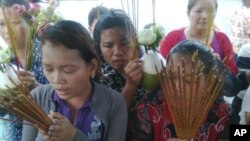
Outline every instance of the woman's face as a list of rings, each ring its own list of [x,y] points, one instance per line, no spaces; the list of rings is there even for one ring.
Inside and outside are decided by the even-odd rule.
[[[210,13],[211,15],[212,21],[214,20],[216,13],[215,1],[213,0],[197,0],[196,2],[190,11],[187,12],[189,20],[190,20],[190,24],[191,28],[193,28],[197,30],[203,30],[207,28],[207,26]]]
[[[133,59],[134,48],[131,47],[131,39],[129,35],[127,34],[126,30],[122,30],[119,28],[116,27],[108,29],[102,31],[101,34],[100,46],[102,54],[104,59],[112,68],[121,72],[123,72],[124,68],[127,64],[129,61]]]
[[[169,59],[168,67],[167,68],[169,69],[171,64],[172,66],[173,64],[173,75],[169,76],[171,80],[172,78],[175,84],[177,89],[176,89],[178,94],[183,93],[184,89],[182,88],[184,83],[185,86],[186,86],[186,93],[183,94],[191,94],[190,92],[192,85],[191,87],[192,79],[192,56],[178,54],[172,54]],[[200,78],[200,81],[198,82],[199,86],[199,91],[197,92],[201,92],[205,90],[206,78],[204,74],[202,74]],[[183,59],[185,66],[184,64],[185,73],[182,71],[180,70],[183,70],[181,66],[182,66],[182,61]],[[185,76],[182,82],[183,82],[180,88],[180,80],[182,80],[180,76]],[[178,65],[180,65],[180,67],[178,70]],[[180,71],[180,75],[178,73],[179,69]],[[199,74],[194,74],[197,75]],[[172,63],[171,61],[172,59]]]
[[[18,46],[18,47],[22,48],[25,47],[25,43],[26,39],[28,25],[26,23],[23,18],[15,16],[13,14],[10,8],[6,8],[6,14],[9,19],[10,20],[12,29],[15,34],[14,35],[17,40]],[[5,41],[10,45],[10,40],[7,29],[6,24],[4,19],[4,15],[2,10],[0,10],[0,36],[2,36]]]
[[[77,50],[72,49],[68,49],[63,45],[58,44],[56,45],[47,41],[42,45],[43,51],[42,61],[43,65],[43,70],[44,74],[50,83],[55,89],[59,97],[64,100],[68,100],[73,97],[83,95],[85,91],[90,90],[91,86],[90,79],[95,73],[97,68],[97,62],[94,58],[90,63],[87,64],[82,58]]]

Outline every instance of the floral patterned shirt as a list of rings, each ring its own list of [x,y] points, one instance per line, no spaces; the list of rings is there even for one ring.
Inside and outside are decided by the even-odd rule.
[[[102,63],[101,68],[102,73],[103,77],[101,78],[100,83],[101,83],[119,92],[123,92],[122,91],[125,85],[126,82],[126,78],[125,80],[124,75],[116,71],[110,66],[106,63]],[[135,106],[138,101],[140,101],[143,96],[145,92],[145,90],[141,87],[139,86],[135,93],[134,100],[132,107]]]
[[[235,11],[233,15],[231,20],[232,36],[232,41],[235,46],[239,48],[243,45],[247,43],[250,43],[250,9],[245,7],[241,7],[241,8]]]
[[[10,120],[13,122],[2,122],[2,124],[0,124],[0,139],[1,141],[1,137],[4,141],[21,141],[22,129],[21,119],[18,118],[12,115],[7,114],[3,113],[0,113],[0,117],[2,117]],[[42,64],[42,54],[38,39],[35,42],[35,45],[33,49],[33,57],[34,55],[32,66],[30,70],[30,71],[35,73],[36,80],[40,83],[43,84],[47,84],[48,82],[43,73]],[[15,60],[12,60],[12,64],[16,64]],[[20,122],[17,122],[18,121]]]
[[[138,104],[135,111],[133,111],[133,120],[129,120],[128,131],[128,141],[165,141],[170,138],[175,138],[177,137],[175,132],[170,113],[164,99],[163,93],[161,91],[157,91],[154,95],[153,93],[144,98],[142,102]],[[197,141],[213,141],[217,140],[224,129],[225,125],[228,123],[230,110],[227,104],[221,100],[217,100],[211,109],[207,117],[200,127],[198,132],[194,140]]]

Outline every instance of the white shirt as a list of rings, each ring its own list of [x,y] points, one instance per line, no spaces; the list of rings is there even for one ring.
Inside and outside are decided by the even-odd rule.
[[[245,125],[246,123],[245,114],[246,112],[250,112],[250,86],[247,90],[243,99],[241,110],[239,114],[240,118],[240,123],[241,125]]]

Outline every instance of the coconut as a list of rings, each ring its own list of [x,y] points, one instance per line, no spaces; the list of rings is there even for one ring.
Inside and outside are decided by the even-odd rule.
[[[162,65],[162,63],[165,68],[166,64],[166,61],[159,53],[155,51],[150,50],[145,54],[143,55],[141,59],[143,60],[142,67],[143,71],[142,86],[146,89],[150,91],[152,91],[160,87],[159,80],[158,82],[157,72],[158,71],[159,72],[163,69]],[[156,67],[157,69],[157,71],[156,72]]]

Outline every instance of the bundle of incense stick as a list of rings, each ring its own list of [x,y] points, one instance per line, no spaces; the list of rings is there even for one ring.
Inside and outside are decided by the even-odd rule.
[[[13,74],[12,76],[8,76],[9,80],[13,85],[10,88],[7,84],[5,88],[0,88],[0,108],[4,109],[10,113],[17,116],[18,117],[22,118],[22,119],[31,123],[36,127],[44,131],[47,131],[49,127],[52,123],[52,121],[43,110],[32,98],[29,93],[29,91],[15,73],[16,77],[20,80],[19,82],[15,82],[12,78],[13,78]],[[11,65],[7,64],[0,64],[0,70],[2,74],[7,70],[10,69],[15,72],[14,68]]]
[[[218,71],[215,67],[211,69],[206,76],[203,72],[204,66],[198,58],[198,52],[193,54],[192,62],[191,71],[188,71],[183,58],[180,64],[174,64],[172,59],[169,63],[162,71],[157,73],[160,81],[161,87],[163,91],[165,99],[167,103],[173,122],[178,138],[183,139],[190,139],[194,138],[201,124],[204,120],[212,106],[220,91],[223,85],[225,75],[225,71],[218,72]],[[174,71],[174,68],[177,68],[177,71]],[[200,86],[204,83],[203,87]],[[186,72],[190,72],[189,74]]]
[[[121,0],[122,9],[127,12],[127,13],[131,20],[136,30],[136,33],[138,33],[138,28],[139,12],[139,0],[131,0],[133,1],[125,0]],[[128,24],[126,24],[127,31],[131,36],[131,45],[129,45],[133,48],[134,48],[133,58],[135,59],[138,58],[138,45],[137,36],[131,34],[134,33],[130,30],[135,30]],[[125,5],[127,6],[125,9]]]

